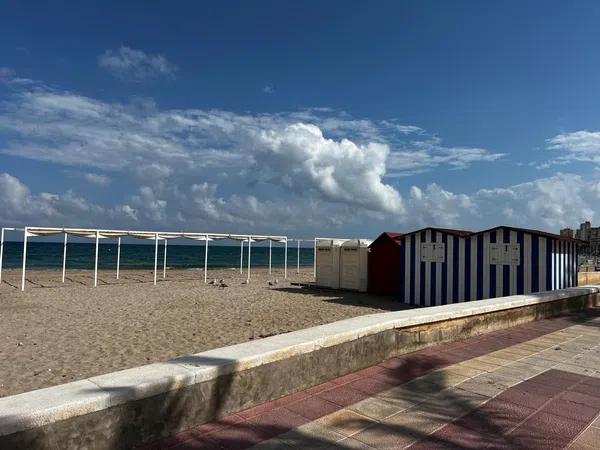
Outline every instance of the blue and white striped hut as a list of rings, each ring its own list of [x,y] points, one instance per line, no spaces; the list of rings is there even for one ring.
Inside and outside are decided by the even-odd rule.
[[[539,231],[502,226],[491,229],[475,233],[462,230],[427,228],[403,235],[401,246],[401,275],[400,298],[405,303],[428,306],[462,302],[577,286],[577,241],[571,238]]]

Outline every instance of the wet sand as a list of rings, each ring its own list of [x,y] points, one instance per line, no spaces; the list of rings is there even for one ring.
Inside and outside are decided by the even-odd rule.
[[[209,270],[209,280],[223,278],[228,286],[223,289],[203,283],[203,271],[169,270],[164,280],[160,270],[157,285],[152,285],[153,276],[150,270],[122,270],[120,279],[116,280],[114,271],[99,271],[99,285],[94,289],[92,271],[68,272],[65,284],[61,284],[61,273],[54,271],[28,271],[25,293],[20,291],[20,270],[4,270],[0,287],[0,397],[67,382],[233,344],[367,314],[402,309],[407,307],[393,299],[352,292],[323,290],[293,286],[289,282],[313,280],[312,268],[302,269],[298,275],[295,268],[289,270],[289,280],[283,280],[283,269],[274,269],[272,276],[266,269],[252,269],[250,285],[241,284],[247,278],[236,270]],[[275,279],[279,284],[269,286]]]

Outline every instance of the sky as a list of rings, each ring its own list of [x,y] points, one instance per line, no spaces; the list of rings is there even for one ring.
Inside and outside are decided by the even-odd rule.
[[[296,237],[328,236],[372,238],[384,231],[408,231],[427,226],[478,230],[501,224],[555,231],[588,220],[600,225],[600,3],[591,1],[448,2],[418,1],[361,2],[341,1],[98,2],[3,2],[0,6],[0,224],[183,231],[281,234]]]

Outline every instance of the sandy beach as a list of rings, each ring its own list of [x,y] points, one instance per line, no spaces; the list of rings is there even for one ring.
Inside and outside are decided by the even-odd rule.
[[[202,271],[186,270],[171,270],[163,280],[161,270],[156,287],[152,283],[153,276],[150,270],[122,271],[120,279],[116,279],[114,271],[99,272],[99,287],[93,288],[92,271],[68,272],[65,284],[61,284],[61,273],[56,271],[27,271],[26,292],[20,292],[20,270],[4,270],[0,290],[0,397],[72,381],[104,373],[169,359],[174,357],[296,330],[361,315],[401,309],[407,307],[392,299],[351,292],[321,290],[292,286],[290,282],[313,280],[312,267],[303,269],[297,275],[295,267],[290,269],[288,281],[283,279],[283,269],[275,269],[270,276],[267,269],[252,269],[250,285],[241,284],[247,278],[236,270],[209,270],[209,280],[223,278],[228,285],[224,290],[204,283]],[[278,284],[270,287],[267,282],[276,280]]]

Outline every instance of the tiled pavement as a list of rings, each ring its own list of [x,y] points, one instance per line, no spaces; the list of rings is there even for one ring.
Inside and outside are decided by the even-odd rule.
[[[202,425],[153,444],[147,449],[240,449],[252,447],[258,449],[401,449],[481,449],[600,449],[600,310],[592,310],[585,313],[540,321],[408,354],[271,402],[266,403],[211,423]]]

